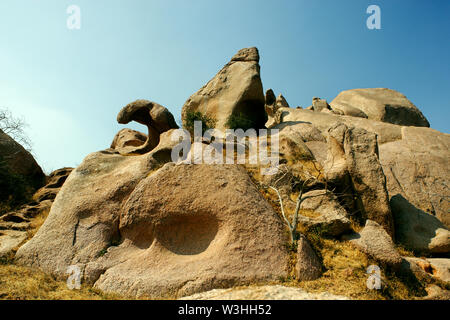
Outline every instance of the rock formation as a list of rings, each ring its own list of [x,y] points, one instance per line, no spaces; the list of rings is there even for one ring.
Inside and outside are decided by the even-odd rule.
[[[19,262],[35,266],[62,278],[69,265],[78,264],[84,269],[84,279],[102,290],[122,293],[127,295],[160,297],[175,294],[189,294],[214,288],[247,283],[254,281],[275,279],[286,274],[287,254],[283,248],[285,241],[282,224],[272,209],[262,198],[243,169],[236,166],[182,165],[169,164],[152,174],[148,165],[152,153],[138,157],[127,157],[111,154],[96,153],[87,157],[81,166],[76,169],[63,187],[45,223],[33,239],[20,248],[16,256]]]
[[[373,258],[381,268],[412,279],[430,292],[424,299],[449,296],[441,282],[449,282],[450,224],[449,216],[448,161],[450,157],[450,135],[431,130],[425,116],[403,95],[390,89],[358,89],[342,92],[329,104],[325,99],[313,98],[312,107],[292,109],[284,97],[268,89],[264,97],[260,75],[259,54],[255,47],[241,50],[204,86],[187,100],[182,109],[183,124],[194,115],[211,119],[217,129],[245,127],[279,129],[269,139],[279,138],[279,165],[274,175],[264,176],[254,174],[258,166],[229,164],[188,164],[185,158],[172,161],[172,152],[178,143],[171,138],[178,128],[171,113],[161,105],[147,100],[138,100],[127,105],[118,113],[117,122],[124,124],[134,121],[148,126],[148,134],[125,128],[117,133],[108,149],[89,154],[75,170],[65,168],[52,173],[46,186],[34,194],[35,203],[0,218],[0,256],[25,242],[29,216],[51,207],[48,217],[34,237],[18,249],[15,262],[40,269],[61,279],[66,279],[68,267],[76,265],[80,268],[83,282],[101,290],[133,297],[161,298],[166,297],[178,298],[200,293],[189,298],[262,297],[346,298],[329,295],[312,295],[272,284],[292,277],[297,281],[313,281],[337,272],[355,273],[326,266],[333,259],[351,259],[353,254],[362,256],[355,268],[366,268]],[[194,147],[204,151],[214,143],[206,139],[192,143],[187,159],[195,158]],[[271,286],[253,287],[236,292],[217,290],[256,283]],[[398,245],[428,258],[407,257]],[[39,169],[27,160],[24,169],[31,175]],[[261,136],[245,142],[238,142],[245,150]],[[292,220],[298,228],[287,229]]]
[[[14,254],[14,252],[28,237],[28,233],[32,228],[32,221],[34,217],[49,211],[57,194],[72,170],[72,168],[62,168],[53,172],[46,178],[47,184],[36,192],[33,196],[33,201],[22,206],[16,210],[5,214],[0,217],[0,257],[3,256],[8,257]]]
[[[450,194],[447,186],[450,179],[447,162],[450,157],[450,135],[428,128],[408,127],[357,117],[346,116],[322,113],[299,109],[283,108],[283,121],[282,125],[288,126],[307,122],[314,126],[325,136],[329,135],[328,130],[336,124],[342,123],[349,127],[364,129],[368,132],[376,134],[378,145],[379,159],[386,177],[386,186],[390,198],[400,193],[408,202],[416,207],[436,217],[449,228],[448,213],[450,209],[448,198]],[[337,150],[336,156],[340,154]]]
[[[139,145],[133,148],[133,144],[137,142],[130,142],[132,139],[127,139],[129,145],[131,145],[131,148],[126,148],[120,144],[121,136],[126,133],[123,131],[119,132],[112,144],[112,148],[118,148],[126,153],[136,153],[141,154],[149,152],[158,145],[160,136],[163,133],[171,129],[177,129],[178,127],[172,114],[164,107],[154,102],[141,99],[133,102],[122,108],[117,117],[118,123],[125,124],[134,121],[147,126],[148,130],[147,139],[143,145]],[[137,140],[143,137],[138,135]],[[128,130],[127,134],[132,134]]]
[[[223,131],[227,128],[230,128],[230,121],[232,117],[236,117],[235,125],[239,126],[239,119],[246,119],[251,122],[251,127],[256,129],[263,128],[267,120],[267,116],[264,109],[265,101],[262,84],[260,76],[259,55],[258,51],[255,47],[238,50],[240,51],[219,71],[215,77],[187,100],[182,109],[182,117],[183,125],[186,125],[187,114],[193,112],[200,112],[215,120],[215,128]]]
[[[365,116],[369,119],[407,126],[412,126],[429,127],[429,123],[417,107],[402,94],[394,90],[383,88],[370,88],[368,89],[355,89],[342,92],[330,103],[333,109],[342,110],[345,115],[357,114],[357,109],[361,112],[359,116]]]
[[[398,269],[400,268],[402,262],[402,258],[395,248],[393,241],[384,229],[377,223],[368,219],[365,226],[360,233],[346,237],[350,242],[376,260],[380,263]]]
[[[24,179],[27,184],[36,190],[37,189],[44,185],[45,179],[45,175],[42,170],[33,157],[26,149],[5,133],[0,128],[0,163],[2,171],[6,170],[13,174],[18,175]],[[6,188],[6,186],[1,186],[3,190],[0,191],[0,195]],[[4,181],[0,181],[1,184]]]

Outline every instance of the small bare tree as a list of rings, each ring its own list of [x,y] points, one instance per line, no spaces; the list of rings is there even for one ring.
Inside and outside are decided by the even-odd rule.
[[[31,150],[31,143],[29,139],[25,134],[24,129],[27,125],[23,119],[14,117],[8,109],[4,108],[5,109],[0,109],[0,129],[29,151]]]
[[[269,186],[263,186],[269,188],[276,192],[279,200],[280,206],[281,211],[283,218],[287,225],[290,233],[291,244],[295,244],[296,238],[296,232],[299,220],[299,213],[301,206],[304,201],[308,199],[325,195],[331,192],[326,189],[320,193],[305,196],[306,187],[310,182],[319,181],[318,176],[314,176],[305,169],[304,174],[308,177],[302,183],[298,182],[294,184],[293,188],[300,184],[300,189],[299,194],[296,201],[296,205],[292,219],[292,221],[289,220],[286,214],[281,193],[280,194],[279,188],[276,187],[279,181],[281,181],[288,173],[288,171],[285,171],[282,176]],[[326,188],[326,183],[324,187]]]

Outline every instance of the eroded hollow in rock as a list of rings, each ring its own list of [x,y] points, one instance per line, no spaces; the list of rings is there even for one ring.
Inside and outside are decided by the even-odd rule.
[[[219,222],[214,216],[200,215],[195,216],[175,216],[169,217],[156,226],[155,235],[156,239],[163,247],[172,252],[179,255],[194,255],[199,254],[207,250],[211,243],[215,238],[219,229]]]
[[[239,128],[246,129],[252,128],[257,129],[265,128],[265,124],[268,120],[266,112],[261,113],[261,109],[264,110],[264,102],[254,99],[249,99],[240,102],[235,108],[231,116],[228,120],[228,124],[231,129],[235,129]]]

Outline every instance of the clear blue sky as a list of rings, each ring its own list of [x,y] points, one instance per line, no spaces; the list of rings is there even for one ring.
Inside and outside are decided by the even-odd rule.
[[[265,0],[151,0],[145,1],[65,0],[1,0],[0,5],[0,106],[9,108],[13,113],[27,120],[36,158],[47,172],[60,167],[78,165],[88,153],[109,147],[116,132],[124,127],[116,123],[116,116],[121,107],[138,98],[153,100],[169,108],[178,121],[181,108],[187,98],[209,80],[241,47],[258,46],[261,57],[261,71],[264,89],[272,88],[286,97],[291,106],[310,106],[313,95],[332,100],[340,91],[353,88],[388,87],[404,93],[428,118],[433,128],[448,133],[450,116],[450,0],[421,1],[403,0],[344,0],[273,1]],[[381,7],[381,30],[367,30],[366,25],[366,9],[371,3]],[[72,3],[81,8],[81,30],[70,30],[66,28],[67,8]],[[131,125],[134,129],[146,130],[140,125]]]

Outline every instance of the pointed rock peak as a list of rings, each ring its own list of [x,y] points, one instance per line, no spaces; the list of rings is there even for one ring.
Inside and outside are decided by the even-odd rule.
[[[231,62],[240,61],[255,61],[259,63],[259,59],[260,59],[258,50],[255,46],[250,48],[244,48],[238,51],[238,53],[233,56],[231,60]]]
[[[275,103],[276,99],[275,95],[272,89],[268,89],[266,92],[265,97],[265,101],[266,105],[273,105]]]

